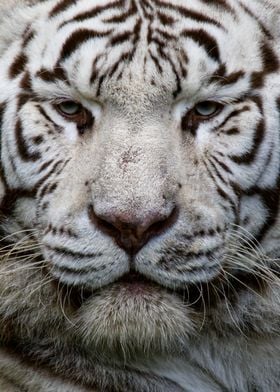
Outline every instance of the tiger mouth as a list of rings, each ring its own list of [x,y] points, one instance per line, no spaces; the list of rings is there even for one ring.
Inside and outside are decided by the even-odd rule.
[[[131,296],[135,295],[139,296],[147,294],[153,291],[164,291],[166,292],[170,290],[162,286],[154,281],[135,271],[132,271],[125,274],[114,281],[108,284],[97,289],[90,289],[86,287],[80,286],[74,286],[64,283],[58,279],[54,278],[52,283],[57,292],[57,295],[61,296],[61,298],[64,302],[63,303],[69,304],[73,310],[78,310],[85,302],[90,300],[91,298],[99,295],[103,292],[112,286],[118,287]]]
[[[57,294],[62,297],[63,303],[69,304],[73,311],[77,311],[83,304],[100,295],[106,290],[112,287],[118,288],[126,297],[136,298],[146,300],[151,295],[155,293],[166,293],[180,298],[183,305],[197,309],[204,309],[205,303],[205,295],[202,293],[209,295],[209,286],[206,291],[206,283],[199,286],[191,284],[185,289],[171,289],[162,285],[138,272],[134,271],[130,271],[109,284],[97,289],[91,289],[80,286],[71,286],[63,283],[56,279],[53,282],[57,290]]]
[[[102,295],[103,292],[113,286],[119,290],[127,297],[136,298],[145,300],[149,299],[149,295],[156,293],[166,293],[180,298],[183,305],[188,307],[199,313],[203,312],[203,315],[207,309],[214,308],[224,300],[234,302],[236,297],[239,293],[247,288],[257,291],[263,290],[264,286],[260,279],[253,274],[246,274],[242,273],[238,274],[234,280],[225,285],[223,277],[219,275],[209,285],[209,281],[198,285],[190,283],[185,289],[171,289],[162,285],[138,272],[134,271],[130,271],[125,274],[114,281],[97,289],[90,289],[80,286],[71,286],[54,279],[53,283],[56,287],[58,295],[62,297],[63,302],[69,305],[72,311],[76,311],[92,298]]]

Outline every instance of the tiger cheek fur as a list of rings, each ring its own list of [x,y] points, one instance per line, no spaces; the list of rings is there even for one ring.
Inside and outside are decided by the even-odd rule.
[[[198,0],[98,0],[93,4],[88,0],[49,0],[42,2],[13,0],[13,15],[4,5],[0,5],[0,107],[1,143],[0,199],[1,203],[0,320],[0,385],[12,385],[13,390],[39,391],[200,391],[277,392],[280,386],[279,297],[279,128],[280,82],[279,37],[280,8],[276,1]],[[30,379],[23,375],[31,371]]]

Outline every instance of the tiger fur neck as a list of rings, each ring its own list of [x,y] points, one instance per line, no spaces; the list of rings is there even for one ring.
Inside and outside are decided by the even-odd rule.
[[[0,113],[1,147],[0,196],[0,391],[83,392],[91,391],[196,392],[277,392],[280,387],[280,288],[279,284],[280,120],[280,7],[277,0],[194,0],[187,2],[183,0],[60,0],[32,1],[0,2]]]

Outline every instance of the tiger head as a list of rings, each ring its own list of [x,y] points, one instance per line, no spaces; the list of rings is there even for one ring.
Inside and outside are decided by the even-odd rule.
[[[78,310],[71,316],[91,344],[121,341],[122,348],[130,344],[141,350],[149,344],[155,350],[163,350],[190,334],[195,319],[188,293],[194,288],[228,279],[257,269],[262,246],[262,259],[278,256],[279,156],[279,60],[274,31],[268,27],[276,14],[263,1],[249,7],[249,1],[210,2],[199,0],[190,5],[180,0],[157,0],[71,1],[50,0],[30,7],[20,8],[13,25],[3,22],[1,35],[6,34],[0,57],[0,97],[2,118],[1,157],[3,183],[2,212],[2,229],[7,241],[22,240],[21,230],[31,230],[43,259],[44,271],[51,280],[71,291],[87,293]],[[260,8],[267,17],[259,20]],[[50,297],[55,290],[50,282]]]

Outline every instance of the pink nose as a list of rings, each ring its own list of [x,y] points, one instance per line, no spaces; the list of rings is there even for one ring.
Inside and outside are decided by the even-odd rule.
[[[120,247],[130,254],[136,254],[150,239],[163,233],[175,223],[178,215],[178,211],[176,207],[168,210],[158,211],[152,211],[142,219],[137,218],[131,214],[127,213],[97,213],[92,205],[89,208],[89,216],[92,223],[102,231],[113,238]]]

